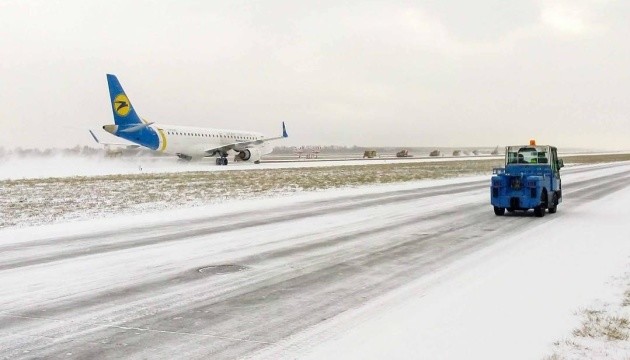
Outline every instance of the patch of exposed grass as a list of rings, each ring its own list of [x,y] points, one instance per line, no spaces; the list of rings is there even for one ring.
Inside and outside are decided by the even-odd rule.
[[[630,161],[630,153],[625,154],[616,154],[594,155],[587,155],[565,156],[561,156],[565,163],[588,164],[600,163],[609,162]]]
[[[630,311],[626,308],[630,302],[630,291],[627,280],[630,276],[630,272],[614,279],[612,285],[627,289],[618,301],[605,301],[599,300],[590,308],[580,311],[576,315],[581,316],[581,325],[573,331],[569,339],[554,342],[554,350],[552,355],[545,358],[551,360],[568,358],[573,359],[590,359],[597,358],[628,359],[627,354],[630,354]]]
[[[583,337],[594,338],[603,337],[607,340],[611,341],[628,340],[630,337],[630,319],[623,316],[614,316],[608,315],[602,311],[593,310],[588,310],[582,311],[585,318],[581,326],[573,331],[573,335],[577,337]]]
[[[562,360],[565,358],[560,355],[556,353],[555,353],[550,356],[545,357],[544,360]]]
[[[0,181],[0,209],[0,227],[28,224],[39,224],[108,213],[158,209],[207,204],[232,198],[265,197],[297,192],[366,185],[402,182],[425,179],[443,178],[480,173],[489,173],[493,167],[499,166],[501,162],[494,160],[462,161],[457,162],[370,164],[358,166],[320,167],[311,168],[213,172],[194,172],[159,174],[142,174],[14,180]]]
[[[623,308],[624,307],[630,306],[630,289],[629,289],[624,292],[624,296],[622,304]]]

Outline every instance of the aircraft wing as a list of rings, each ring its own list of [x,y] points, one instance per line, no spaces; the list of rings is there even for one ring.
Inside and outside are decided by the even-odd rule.
[[[204,151],[209,155],[207,156],[211,156],[218,152],[221,153],[225,153],[231,150],[237,151],[241,151],[252,145],[259,145],[263,143],[273,139],[265,139],[263,140],[248,141],[242,142],[237,142],[229,144],[224,145],[219,147],[211,148]]]
[[[277,137],[258,140],[249,141],[237,142],[220,146],[220,147],[211,148],[204,151],[210,156],[211,156],[218,152],[221,153],[225,153],[230,150],[238,151],[242,151],[252,145],[260,145],[264,143],[264,142],[281,139],[288,137],[285,124],[286,123],[282,122],[283,130],[282,136]]]

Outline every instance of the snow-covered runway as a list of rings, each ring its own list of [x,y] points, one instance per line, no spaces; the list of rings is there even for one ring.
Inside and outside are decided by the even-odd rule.
[[[446,267],[513,238],[535,227],[542,234],[553,231],[555,223],[571,217],[575,208],[593,206],[606,211],[602,198],[612,194],[627,194],[630,181],[629,163],[583,167],[565,171],[563,179],[564,202],[556,214],[539,219],[529,215],[495,217],[489,204],[488,176],[321,192],[276,200],[244,201],[191,209],[32,228],[0,230],[0,356],[11,358],[234,358],[251,355],[275,358],[303,356],[310,347],[344,329],[344,315],[352,325],[351,312],[371,305],[384,294],[391,294],[418,280],[427,279]],[[314,334],[309,342],[301,334]],[[430,297],[431,285],[422,290]],[[619,254],[630,255],[627,246]],[[447,302],[449,293],[441,293]],[[387,335],[373,334],[376,339]]]

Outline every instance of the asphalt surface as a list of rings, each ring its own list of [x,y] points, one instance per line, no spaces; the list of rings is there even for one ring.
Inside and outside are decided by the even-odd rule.
[[[105,229],[96,225],[92,232],[52,238],[34,231],[32,240],[0,242],[0,358],[109,358],[196,358],[231,359],[248,355],[417,279],[470,253],[500,241],[504,237],[534,226],[551,226],[554,219],[563,216],[563,207],[583,206],[630,185],[630,166],[626,165],[602,165],[564,171],[563,180],[564,201],[555,213],[536,219],[531,212],[495,217],[489,202],[489,179],[423,188],[401,190],[375,189],[372,193],[309,201],[293,202],[260,210],[241,209],[236,216],[216,216],[186,220],[163,220],[159,226],[137,224],[127,227]]]

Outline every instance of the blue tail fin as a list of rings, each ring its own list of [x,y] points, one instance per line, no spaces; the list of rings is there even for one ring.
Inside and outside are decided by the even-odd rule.
[[[142,122],[135,111],[123,89],[115,75],[107,74],[107,78],[114,119],[114,123],[117,125],[132,125],[141,124]]]

